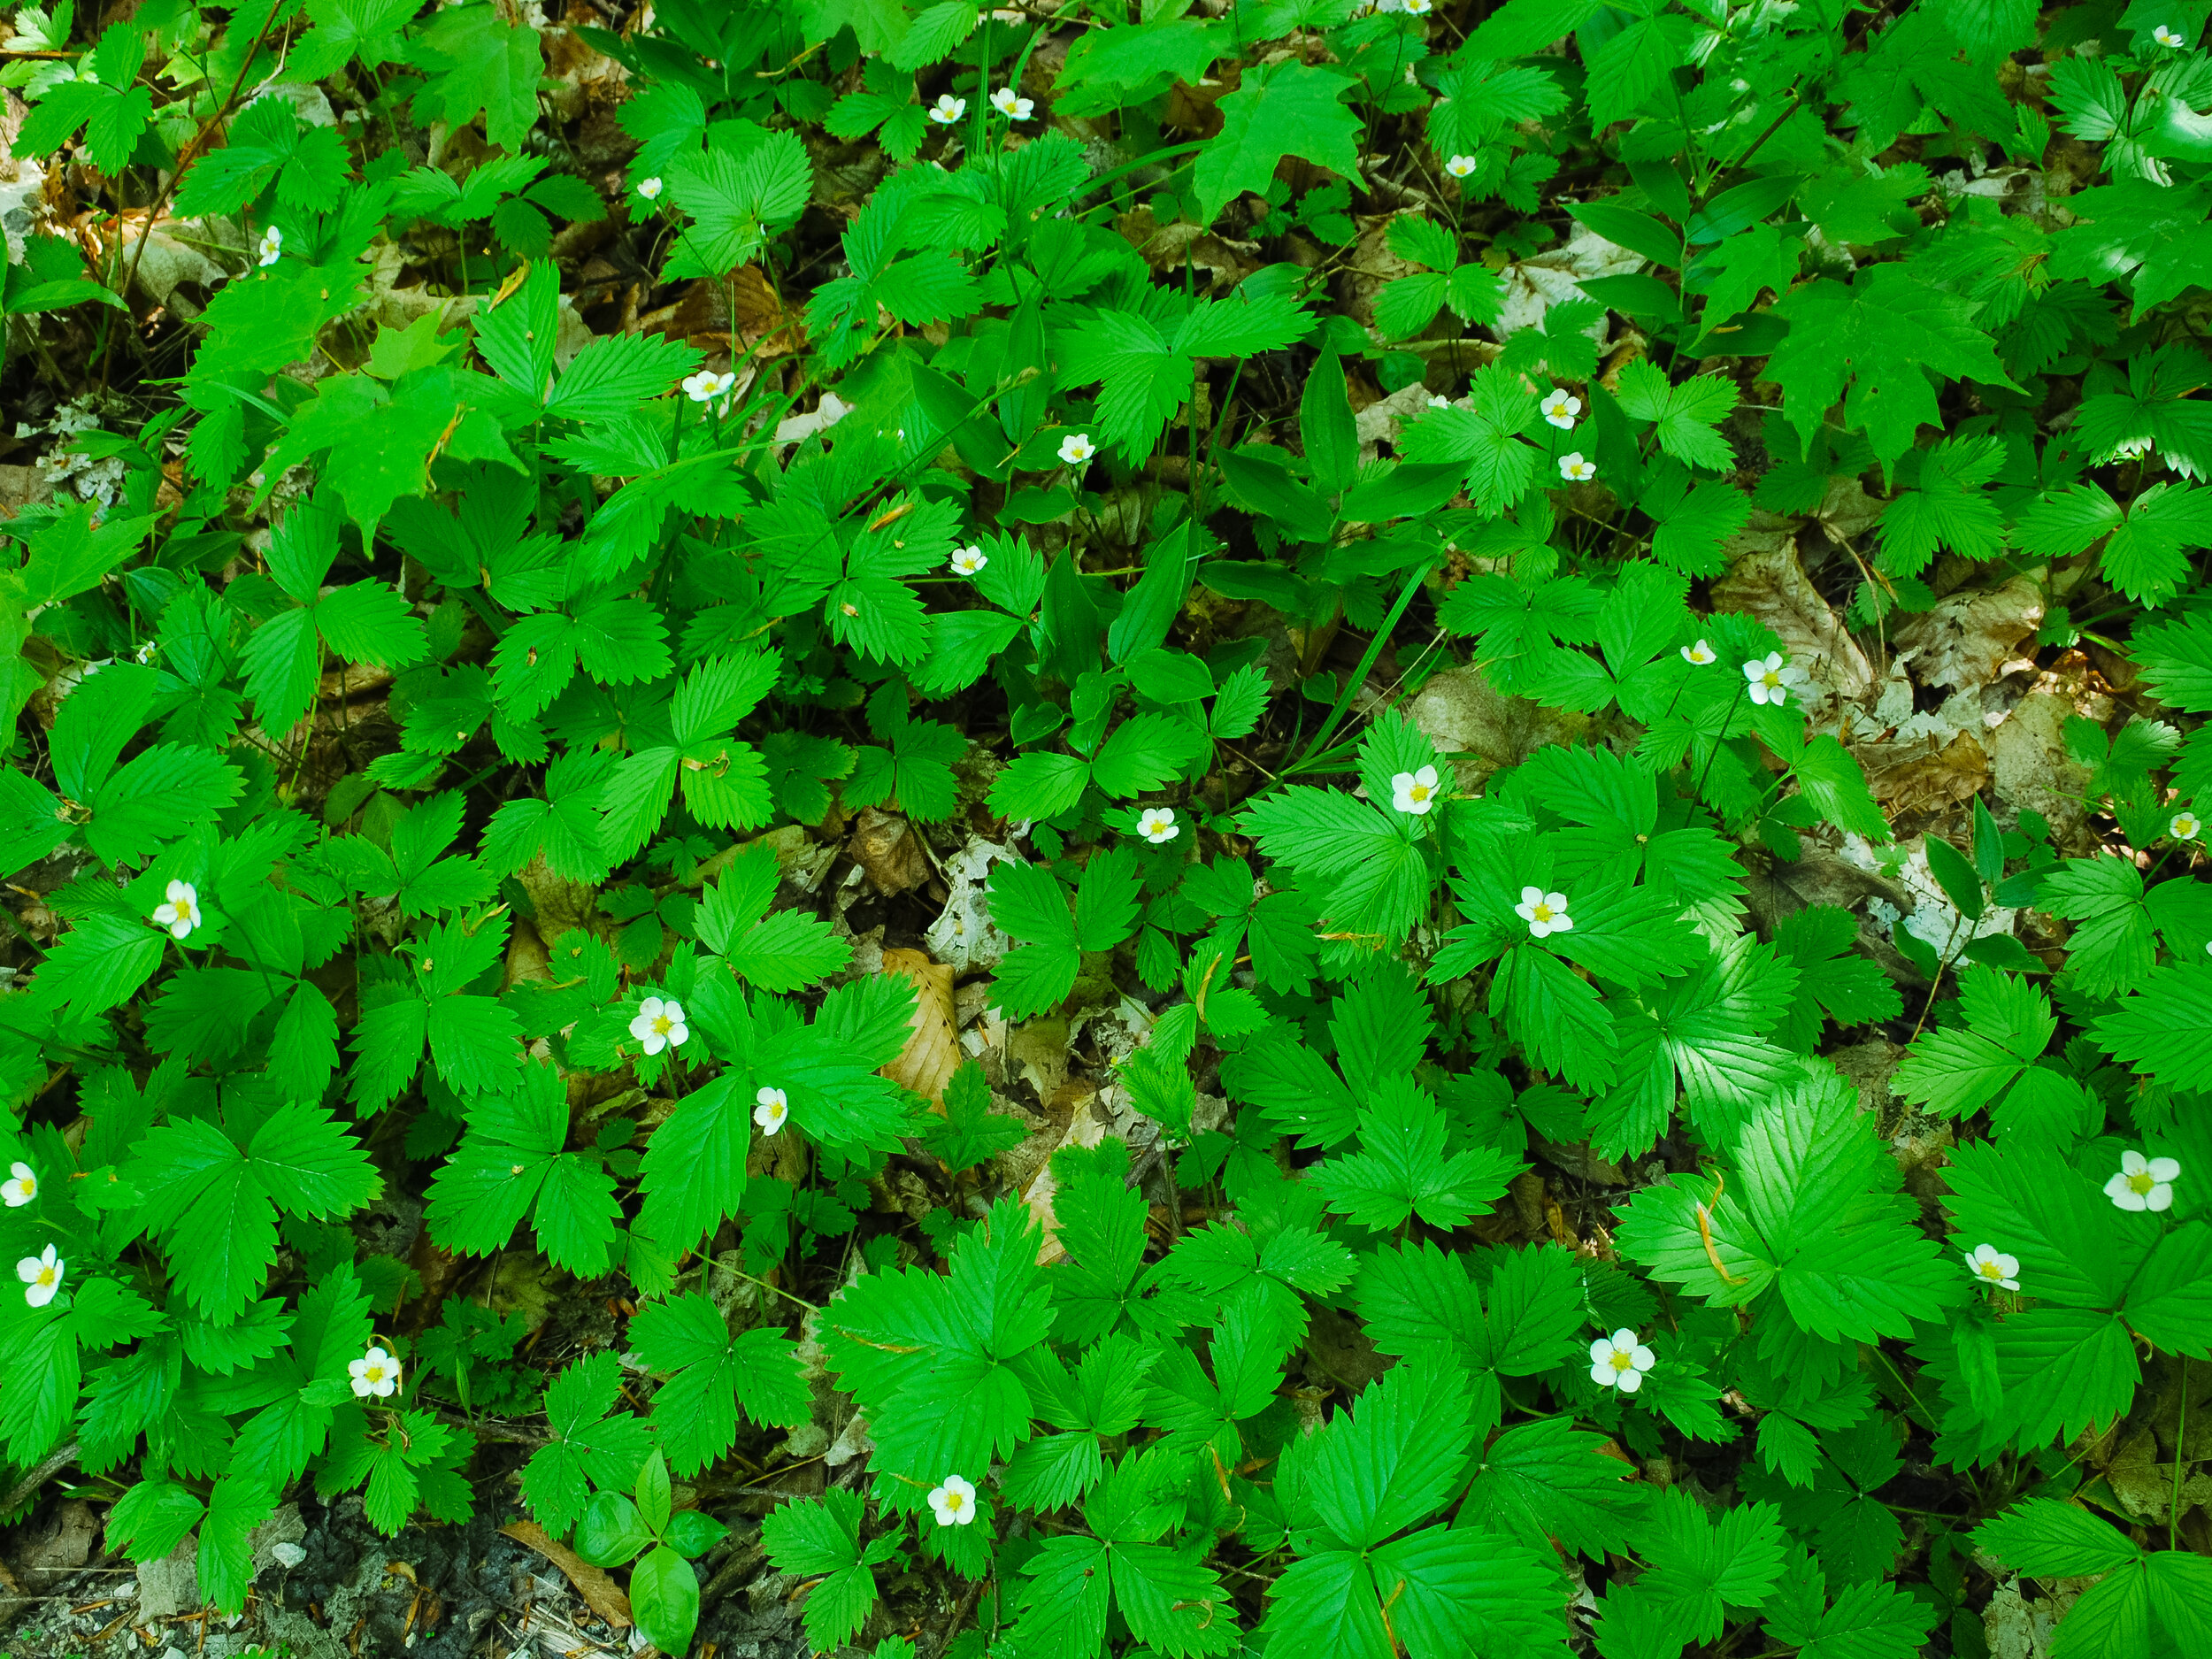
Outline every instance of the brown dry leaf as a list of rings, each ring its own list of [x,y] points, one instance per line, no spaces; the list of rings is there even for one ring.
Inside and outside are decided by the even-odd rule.
[[[1827,693],[1855,704],[1872,696],[1878,685],[1871,664],[1804,572],[1788,521],[1755,509],[1750,527],[1725,543],[1730,569],[1711,588],[1714,611],[1746,610],[1775,633],[1793,664],[1811,678],[1807,701],[1819,703]]]
[[[1179,272],[1186,264],[1209,276],[1210,289],[1232,288],[1266,263],[1259,243],[1224,238],[1187,221],[1160,226],[1148,204],[1118,217],[1114,227],[1156,270]]]
[[[732,273],[726,295],[721,283],[703,279],[693,282],[675,303],[639,317],[640,329],[706,348],[720,344],[740,351],[757,347],[756,357],[770,357],[803,349],[806,342],[803,320],[788,309],[757,266],[747,265]]]
[[[21,1572],[23,1585],[34,1594],[42,1594],[56,1586],[88,1562],[100,1529],[90,1508],[81,1501],[68,1500],[47,1518],[20,1529],[15,1536],[15,1565]]]
[[[926,857],[905,818],[872,807],[861,810],[848,850],[879,894],[887,897],[912,889],[928,879],[931,872]]]
[[[1425,268],[1394,253],[1387,244],[1387,232],[1395,214],[1357,217],[1358,234],[1346,271],[1338,286],[1348,316],[1363,326],[1372,325],[1375,296],[1391,281],[1418,273]]]
[[[1960,731],[1940,747],[1932,734],[1914,743],[1854,745],[1853,752],[1867,770],[1873,794],[1891,818],[1961,804],[1978,793],[1989,776],[1989,761],[1982,745],[1970,732]]]
[[[1922,684],[1975,689],[1996,679],[2001,667],[2040,626],[2044,614],[2042,588],[2037,572],[2023,572],[1998,589],[1962,591],[1941,601],[1932,610],[1907,618],[1893,633],[1900,660],[1909,664]]]
[[[0,465],[0,518],[12,518],[22,506],[50,500],[52,494],[51,481],[35,466]]]
[[[906,978],[915,987],[918,997],[906,1043],[895,1061],[882,1069],[882,1076],[926,1098],[941,1113],[943,1087],[963,1061],[954,1010],[954,971],[949,965],[934,962],[923,951],[892,947],[882,951],[883,972]]]
[[[605,1571],[584,1562],[570,1549],[550,1539],[536,1523],[518,1519],[502,1527],[502,1532],[539,1554],[560,1570],[595,1614],[617,1629],[628,1628],[633,1623],[629,1600]]]

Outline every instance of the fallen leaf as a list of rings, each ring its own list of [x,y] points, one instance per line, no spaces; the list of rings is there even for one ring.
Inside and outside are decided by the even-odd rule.
[[[1874,795],[1889,818],[1961,804],[1976,795],[1989,778],[1989,762],[1985,749],[1971,732],[1960,731],[1946,744],[1939,744],[1932,734],[1910,743],[1854,745],[1853,752],[1866,769]]]
[[[1094,1147],[1102,1143],[1114,1125],[1091,1109],[1095,1094],[1087,1089],[1070,1114],[1065,1130],[1050,1144],[1033,1177],[1022,1190],[1022,1201],[1043,1232],[1036,1259],[1041,1266],[1062,1258],[1066,1253],[1057,1241],[1057,1221],[1055,1207],[1057,1183],[1051,1166],[1051,1156],[1065,1146]]]
[[[1457,761],[1460,783],[1470,787],[1501,767],[1520,764],[1535,749],[1548,743],[1573,743],[1592,725],[1589,717],[1569,710],[1549,709],[1530,699],[1508,697],[1494,688],[1481,667],[1469,664],[1432,676],[1407,709],[1412,722],[1444,755]]]
[[[806,342],[803,321],[784,303],[757,266],[746,265],[731,273],[726,291],[721,281],[695,280],[675,303],[640,316],[641,331],[657,333],[701,347],[725,346],[738,353],[751,349],[757,359],[803,350]]]
[[[541,1555],[561,1571],[595,1614],[617,1629],[627,1628],[633,1623],[628,1598],[604,1571],[587,1563],[568,1548],[550,1539],[536,1523],[519,1519],[500,1528],[503,1533]]]
[[[1909,664],[1922,684],[1977,688],[1998,678],[2000,668],[2039,626],[2044,616],[2043,593],[2038,572],[2024,572],[1997,589],[1962,590],[1942,600],[1932,611],[1906,618],[1893,630],[1899,657]]]
[[[977,838],[941,863],[941,873],[949,891],[944,908],[924,933],[932,956],[948,964],[956,974],[993,968],[1012,945],[1012,941],[989,921],[987,884],[994,864],[1019,861],[1007,847]]]
[[[916,988],[918,1000],[905,1045],[895,1061],[882,1069],[882,1075],[918,1094],[926,1097],[941,1115],[943,1087],[963,1061],[954,1012],[954,969],[932,960],[924,951],[894,947],[882,951],[883,972],[906,978]]]
[[[864,807],[857,818],[848,850],[879,893],[887,897],[910,890],[927,879],[932,872],[918,839],[905,818]]]
[[[1817,705],[1834,696],[1852,704],[1863,702],[1877,689],[1878,680],[1871,664],[1841,621],[1806,576],[1787,521],[1755,510],[1750,526],[1724,544],[1730,563],[1727,573],[1712,585],[1714,611],[1742,610],[1750,613],[1775,633],[1793,663],[1811,677],[1806,701]]]
[[[2023,698],[1983,741],[1998,797],[2015,809],[2025,808],[2040,813],[2053,826],[2058,845],[2070,850],[2084,822],[2082,795],[2092,773],[2070,757],[2063,742],[2063,723],[2078,711],[2072,698],[2039,691]]]

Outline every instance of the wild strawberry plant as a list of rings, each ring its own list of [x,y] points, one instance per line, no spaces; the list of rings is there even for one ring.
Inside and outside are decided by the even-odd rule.
[[[2212,81],[2203,4],[1248,1],[985,11],[956,0],[676,0],[621,17],[411,0],[162,0],[91,19],[21,7],[2,69],[27,232],[8,218],[6,389],[64,412],[19,429],[52,492],[0,521],[11,765],[0,774],[0,862],[24,898],[0,1019],[6,1118],[0,1425],[14,1507],[58,1481],[105,1504],[108,1542],[148,1562],[194,1535],[207,1595],[246,1606],[254,1529],[303,1481],[393,1533],[488,1500],[482,1411],[534,1423],[520,1502],[588,1562],[626,1571],[642,1635],[682,1652],[728,1529],[699,1494],[732,1456],[838,1435],[837,1475],[760,1524],[819,1650],[890,1633],[887,1574],[943,1589],[933,1646],[1048,1659],[1318,1646],[1352,1656],[1981,1654],[1983,1605],[2027,1580],[2081,1579],[2050,1652],[2122,1659],[2212,1651],[2212,1532],[2192,1498],[2212,1340],[2212,894],[2200,849],[2212,771],[2212,377],[2203,345]],[[813,854],[893,810],[926,864],[981,849],[979,902],[933,893],[987,1015],[924,1097],[905,1062],[932,1014],[819,887]],[[2073,697],[2034,800],[1986,766],[1932,798],[1869,776],[1865,743],[1971,691],[1983,736],[2016,715],[1998,667]],[[1118,1010],[1132,1040],[1089,1073],[1123,1133],[1013,1116],[1006,1043]],[[510,1259],[620,1313],[548,1367],[496,1286]],[[1906,922],[1807,876],[1924,874]],[[427,1230],[405,1260],[349,1224],[398,1203]],[[2163,1503],[2108,1473],[2122,1440],[2149,1446]],[[1895,710],[1847,668],[1916,657]],[[1986,676],[1951,678],[2011,606]]]

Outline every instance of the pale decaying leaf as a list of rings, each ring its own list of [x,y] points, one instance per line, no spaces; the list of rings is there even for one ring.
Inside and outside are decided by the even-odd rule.
[[[1971,940],[2014,933],[2020,913],[2015,909],[1986,908],[1979,919],[1971,922],[1954,905],[1931,872],[1926,853],[1926,836],[1916,838],[1901,863],[1895,860],[1893,849],[1877,849],[1855,833],[1845,833],[1840,849],[1842,858],[1870,871],[1878,870],[1910,895],[1912,908],[1904,911],[1878,899],[1869,900],[1868,911],[1884,924],[1912,934],[1945,958],[1954,957]]]
[[[1480,665],[1470,664],[1446,670],[1430,679],[1408,708],[1411,721],[1457,768],[1461,784],[1471,787],[1501,767],[1518,764],[1540,746],[1576,741],[1592,726],[1590,717],[1569,710],[1547,707],[1529,699],[1508,697],[1493,687]]]
[[[627,1628],[633,1624],[629,1600],[605,1571],[585,1562],[566,1547],[550,1539],[535,1522],[517,1519],[500,1528],[503,1533],[544,1557],[561,1571],[595,1613],[618,1630]]]
[[[1415,381],[1358,411],[1354,419],[1361,461],[1376,459],[1376,445],[1379,442],[1397,443],[1402,425],[1416,419],[1428,408],[1430,395],[1424,382]]]
[[[987,890],[991,868],[998,864],[1019,861],[1006,846],[977,839],[941,862],[941,873],[949,893],[943,909],[924,933],[931,955],[959,974],[991,969],[1012,946],[1012,941],[990,922]]]
[[[1566,245],[1513,264],[1502,274],[1505,293],[1502,312],[1493,329],[1501,338],[1519,328],[1540,325],[1551,305],[1587,297],[1580,287],[1581,280],[1639,272],[1646,263],[1644,257],[1605,240],[1586,227],[1577,224]],[[1586,331],[1601,348],[1606,342],[1607,319],[1602,316]]]
[[[915,987],[918,1000],[906,1043],[894,1063],[883,1068],[883,1075],[902,1087],[925,1097],[941,1113],[944,1087],[962,1061],[954,1010],[954,970],[916,949],[892,948],[882,951],[883,972],[901,976]]]
[[[133,227],[124,231],[119,257],[127,273],[135,265],[135,288],[143,298],[165,306],[177,301],[181,315],[196,316],[198,306],[184,306],[176,291],[180,285],[191,284],[210,294],[230,278],[230,273],[200,250],[181,240],[173,231],[199,240],[207,234],[199,221],[165,220],[150,232],[142,255],[139,251],[140,227]]]
[[[815,409],[780,420],[775,429],[774,441],[780,445],[795,442],[827,429],[850,411],[851,408],[830,391],[822,394]]]
[[[2170,1459],[2160,1461],[2161,1448],[2156,1434],[2147,1426],[2131,1434],[2119,1447],[2102,1472],[2126,1513],[2139,1523],[2162,1527],[2172,1507],[2174,1465]],[[2191,1472],[2179,1488],[2183,1513],[2198,1504],[2212,1503],[2212,1475]]]
[[[1078,1036],[1087,1034],[1110,1068],[1149,1041],[1153,1023],[1150,1010],[1125,995],[1116,1005],[1083,1011],[1070,1018],[1052,1015],[1006,1031],[1004,1064],[1008,1075],[1018,1075],[1035,1090],[1044,1109],[1045,1125],[1002,1159],[1001,1172],[1015,1187],[1043,1233],[1038,1261],[1047,1263],[1064,1254],[1057,1241],[1056,1182],[1049,1160],[1063,1146],[1095,1146],[1110,1136],[1127,1141],[1134,1162],[1157,1140],[1160,1125],[1134,1110],[1125,1090],[1117,1081],[1100,1086],[1080,1075],[1070,1076],[1066,1059]]]
[[[1755,509],[1748,528],[1726,542],[1728,572],[1712,585],[1714,611],[1746,611],[1775,633],[1792,663],[1809,676],[1804,701],[1816,710],[1830,705],[1832,698],[1855,704],[1871,696],[1878,682],[1870,661],[1804,572],[1788,521]]]
[[[2019,1578],[2010,1578],[1998,1585],[1983,1615],[1984,1636],[1991,1659],[2049,1659],[2056,1625],[2090,1580],[2037,1581],[2038,1595],[2032,1601],[2023,1597]]]
[[[2023,698],[1985,740],[1998,798],[2014,808],[2037,810],[2052,824],[2061,847],[2070,845],[2083,823],[2082,792],[2092,774],[2068,757],[2063,740],[2064,722],[2078,711],[2071,699],[2042,690]]]
[[[1898,654],[1923,684],[1973,688],[1988,683],[2040,626],[2044,614],[2042,588],[2038,572],[2020,573],[1995,590],[1963,590],[1942,600],[1932,610],[1902,619],[1893,631]]]
[[[1111,1114],[1102,1118],[1094,1109],[1099,1096],[1087,1086],[1069,1085],[1069,1090],[1080,1094],[1074,1102],[1064,1129],[1056,1138],[1033,1137],[1042,1142],[1043,1157],[1037,1163],[1035,1172],[1021,1190],[1022,1201],[1043,1232],[1037,1259],[1041,1265],[1062,1258],[1066,1253],[1057,1241],[1057,1221],[1054,1205],[1057,1184],[1049,1160],[1063,1146],[1095,1147],[1116,1130]]]

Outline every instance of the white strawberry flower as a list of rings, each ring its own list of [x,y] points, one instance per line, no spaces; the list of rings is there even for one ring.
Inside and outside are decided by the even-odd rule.
[[[1742,671],[1749,685],[1749,695],[1755,704],[1786,705],[1789,690],[1801,683],[1803,678],[1801,672],[1787,663],[1782,654],[1775,651],[1763,659],[1752,659],[1742,664]]]
[[[966,106],[964,99],[957,98],[949,94],[942,94],[928,111],[929,119],[938,124],[949,126],[963,119]]]
[[[1439,774],[1434,765],[1424,765],[1417,771],[1395,774],[1392,780],[1394,810],[1417,816],[1425,816],[1432,810],[1439,785]]]
[[[169,931],[173,938],[182,941],[203,923],[196,887],[180,879],[171,879],[165,888],[165,902],[154,909],[151,919]]]
[[[1548,423],[1562,430],[1572,430],[1582,408],[1581,399],[1561,388],[1555,388],[1543,396],[1540,406],[1541,414]]]
[[[783,1090],[764,1086],[757,1090],[757,1102],[752,1118],[766,1136],[774,1136],[784,1125],[789,1115],[787,1095]]]
[[[1517,914],[1528,924],[1532,938],[1542,939],[1553,933],[1571,931],[1573,924],[1567,911],[1568,901],[1563,892],[1548,892],[1535,886],[1525,886],[1521,892],[1521,902],[1515,907]]]
[[[949,565],[954,573],[963,576],[974,576],[986,567],[988,562],[987,557],[975,543],[956,549],[949,559]]]
[[[283,235],[280,228],[272,224],[265,232],[257,250],[257,260],[258,266],[265,268],[278,263],[280,257]]]
[[[2109,1179],[2102,1189],[2118,1209],[2133,1212],[2162,1212],[2170,1208],[2173,1197],[2171,1183],[2180,1176],[2180,1164],[2171,1157],[2146,1158],[2139,1151],[2130,1149],[2123,1152],[2121,1171]]]
[[[1464,179],[1470,176],[1478,169],[1479,162],[1475,156],[1465,154],[1455,154],[1445,162],[1445,170],[1448,175],[1455,179]]]
[[[1680,653],[1684,660],[1694,666],[1708,665],[1717,660],[1717,654],[1714,651],[1706,639],[1701,637],[1694,644],[1680,648]]]
[[[629,1028],[631,1036],[640,1041],[647,1056],[658,1055],[665,1048],[680,1047],[687,1041],[689,1034],[681,1006],[677,1001],[649,996],[642,1000]]]
[[[1010,120],[1020,121],[1031,119],[1033,108],[1033,100],[1019,96],[1013,86],[999,88],[990,95],[990,102],[994,108]]]
[[[2154,40],[2160,46],[2170,49],[2179,49],[2186,43],[2184,36],[2166,25],[2162,24],[2155,27],[2153,32]]]
[[[1174,840],[1180,832],[1172,809],[1163,805],[1145,808],[1138,818],[1138,830],[1148,842],[1157,845]]]
[[[734,387],[736,377],[733,372],[718,374],[710,370],[703,369],[681,381],[682,388],[693,403],[708,403],[726,394]]]
[[[640,181],[636,187],[637,195],[648,201],[657,200],[664,191],[664,180],[658,176],[652,176]]]
[[[358,1397],[388,1398],[398,1390],[401,1379],[401,1370],[396,1359],[380,1346],[372,1346],[364,1356],[349,1363],[352,1393]]]
[[[2176,814],[2170,821],[2169,833],[2174,840],[2189,841],[2197,839],[2202,832],[2204,823],[2193,812],[2185,810]]]
[[[1058,457],[1062,463],[1071,465],[1084,465],[1093,459],[1097,452],[1087,434],[1073,434],[1063,439],[1058,448]]]
[[[1636,1332],[1624,1327],[1593,1342],[1589,1350],[1592,1380],[1601,1386],[1616,1388],[1624,1394],[1633,1394],[1640,1388],[1644,1375],[1655,1366],[1655,1355],[1650,1348],[1640,1343]]]
[[[1451,400],[1445,395],[1432,395],[1427,401],[1427,406],[1432,409],[1449,408]]]
[[[0,1197],[8,1208],[17,1208],[28,1204],[35,1198],[38,1187],[35,1171],[27,1163],[19,1160],[12,1163],[9,1179],[0,1183]]]
[[[55,1245],[49,1243],[39,1256],[21,1258],[18,1263],[19,1279],[26,1285],[25,1300],[33,1309],[42,1308],[51,1302],[58,1292],[65,1271],[65,1263],[58,1256]]]
[[[1580,452],[1571,452],[1559,458],[1558,465],[1560,474],[1563,480],[1573,482],[1588,481],[1595,477],[1597,470],[1594,463],[1586,459]]]
[[[949,1474],[942,1485],[929,1491],[928,1501],[939,1526],[972,1525],[976,1514],[976,1488],[959,1474]]]
[[[1402,8],[1406,14],[1415,17],[1426,16],[1432,8],[1432,0],[1404,0]]]
[[[1971,1271],[2001,1289],[2017,1291],[2020,1287],[2018,1280],[2019,1263],[2015,1256],[1997,1250],[1993,1245],[1985,1242],[1962,1254]]]

